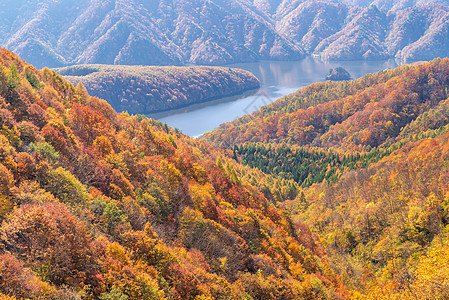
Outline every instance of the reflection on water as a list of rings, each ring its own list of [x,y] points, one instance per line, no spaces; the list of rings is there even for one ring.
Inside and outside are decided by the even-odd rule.
[[[252,72],[261,82],[260,90],[250,91],[240,96],[224,98],[210,102],[194,105],[181,109],[150,115],[148,116],[178,128],[186,134],[196,137],[214,129],[220,124],[225,123],[252,112],[267,104],[300,88],[316,82],[323,81],[329,69],[341,66],[345,68],[355,79],[377,71],[396,67],[398,65],[392,60],[387,61],[325,62],[317,61],[311,58],[307,58],[300,61],[290,62],[267,61],[255,63],[246,63],[229,65],[228,67],[240,68]]]

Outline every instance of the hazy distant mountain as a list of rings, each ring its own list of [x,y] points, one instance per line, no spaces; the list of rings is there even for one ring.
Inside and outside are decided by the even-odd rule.
[[[181,64],[221,64],[242,61],[252,61],[260,59],[297,59],[303,56],[302,49],[277,33],[269,18],[246,1],[230,0],[216,0],[212,1],[196,0],[159,0],[155,1],[133,0],[41,0],[37,3],[30,0],[8,1],[0,5],[0,16],[5,17],[0,32],[0,40],[4,46],[19,53],[28,61],[38,66],[46,65],[51,67],[77,63],[142,64],[158,65]]]
[[[2,0],[0,6],[0,43],[39,67],[46,66],[52,67],[83,63],[144,65],[221,64],[252,61],[264,59],[287,60],[298,59],[307,54],[315,54],[329,60],[380,59],[396,57],[406,61],[426,59],[448,55],[449,0],[424,1],[420,0],[378,0],[374,1],[358,0],[335,1],[269,0],[79,0]]]
[[[277,15],[282,16],[277,23],[277,30],[285,36],[289,36],[293,41],[301,45],[306,51],[313,51],[322,40],[338,32],[343,28],[345,21],[348,16],[348,7],[340,3],[322,2],[312,1],[308,1],[299,5],[293,10],[288,6],[280,7]],[[284,12],[288,12],[286,15]]]
[[[382,59],[387,58],[384,41],[386,36],[388,20],[385,14],[378,10],[376,6],[369,6],[354,14],[347,18],[342,29],[336,33],[322,40],[320,44],[315,48],[315,52],[319,52],[326,59],[340,59],[344,60],[359,59]]]
[[[278,14],[282,16],[276,25],[280,32],[290,37],[302,47],[308,51],[328,60],[355,60],[362,59],[375,60],[395,57],[404,61],[419,60],[427,60],[437,57],[446,57],[449,53],[448,49],[449,37],[448,31],[449,9],[448,5],[426,4],[421,1],[379,1],[371,2],[379,5],[360,6],[366,1],[357,1],[359,6],[351,6],[336,2],[306,1],[298,4],[297,8],[284,16],[282,11],[278,10]]]
[[[361,6],[375,5],[381,9],[392,10],[400,10],[406,8],[424,6],[431,4],[449,5],[449,0],[373,0],[375,1],[369,0],[345,0],[344,2],[354,5]]]

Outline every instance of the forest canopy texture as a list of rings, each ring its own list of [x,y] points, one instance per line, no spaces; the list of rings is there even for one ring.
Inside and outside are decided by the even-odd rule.
[[[48,68],[37,70],[6,49],[0,49],[0,297],[7,299],[401,299],[448,299],[449,208],[448,145],[449,132],[449,59],[436,59],[431,62],[405,66],[368,75],[355,81],[317,83],[279,100],[250,115],[226,124],[199,140],[184,135],[159,122],[141,116],[115,112],[106,101],[88,95],[84,88],[75,86]]]
[[[179,108],[220,98],[237,95],[260,87],[260,81],[251,73],[242,69],[219,67],[204,67],[198,66],[184,67],[125,66],[103,65],[77,65],[55,70],[75,85],[81,83],[91,95],[104,99],[118,112],[126,111],[132,114],[146,114]]]
[[[0,55],[0,293],[9,299],[33,298],[46,299],[204,299],[296,299],[306,297],[346,297],[349,292],[327,262],[323,248],[317,243],[306,225],[293,222],[286,210],[277,208],[273,203],[274,194],[260,190],[240,178],[245,169],[231,158],[229,153],[183,135],[160,123],[144,117],[117,113],[105,101],[88,95],[85,90],[76,87],[49,69],[37,70],[3,48]],[[269,182],[278,182],[267,175],[259,174]],[[296,192],[293,188],[288,197],[293,200]]]

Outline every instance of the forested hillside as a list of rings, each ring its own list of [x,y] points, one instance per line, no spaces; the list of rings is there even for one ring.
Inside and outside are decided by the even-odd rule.
[[[331,82],[316,83],[278,100],[249,115],[222,125],[216,130],[205,135],[205,139],[213,142],[217,145],[227,147],[246,142],[275,142],[303,146],[307,145],[319,147],[334,148],[344,151],[368,151],[374,147],[393,144],[397,137],[401,136],[407,125],[413,126],[419,117],[431,113],[445,103],[449,81],[449,59],[437,59],[429,63],[415,66],[407,65],[395,69],[367,75],[355,81]],[[424,124],[436,130],[444,121],[441,120]]]
[[[356,292],[351,296],[372,299],[444,299],[448,298],[449,200],[448,156],[449,122],[449,59],[445,58],[371,74],[355,81],[319,83],[309,86],[264,107],[259,111],[227,124],[202,137],[224,148],[232,148],[234,160],[258,169],[281,180],[296,182],[292,186],[301,185],[302,189],[293,200],[282,201],[278,206],[288,208],[294,220],[307,224],[324,245],[330,265],[341,277],[347,288]],[[259,182],[257,175],[247,173],[244,179],[265,191],[265,182]]]
[[[275,206],[272,202],[296,198],[299,188],[290,180],[288,192],[274,186],[262,191],[241,178],[248,173],[258,177],[258,182],[280,185],[286,182],[237,164],[229,152],[217,149],[204,142],[187,137],[160,123],[143,117],[117,113],[103,100],[87,95],[84,89],[77,88],[50,69],[37,70],[3,48],[0,53],[0,292],[2,299],[253,299],[348,298],[349,292],[327,262],[323,248],[303,223],[294,223],[286,211]]]
[[[305,190],[305,195],[302,201],[294,201],[286,204],[296,216],[294,220],[304,222],[312,227],[312,231],[320,234],[332,267],[341,275],[348,288],[357,290],[371,299],[447,299],[449,288],[449,213],[448,142],[449,136],[447,122],[445,126],[423,135],[416,141],[409,142],[387,157],[365,169],[345,173],[336,183],[323,182]]]
[[[118,114],[103,100],[89,96],[83,88],[76,87],[50,69],[37,70],[3,48],[0,57],[0,295],[6,299],[290,299],[442,299],[448,298],[449,204],[448,151],[449,125],[449,59],[437,59],[431,62],[379,72],[354,81],[317,83],[283,98],[248,116],[227,124],[204,137],[226,149],[217,149],[206,141],[192,139],[158,122],[138,115]]]
[[[57,69],[57,72],[75,85],[82,83],[90,95],[105,99],[118,112],[126,111],[133,114],[144,114],[183,107],[189,105],[208,101],[218,98],[240,94],[245,91],[258,88],[260,84],[259,80],[249,72],[240,69],[213,67],[160,67],[138,66],[90,65],[80,65]]]
[[[215,65],[262,60],[298,60],[310,54],[329,60],[375,60],[395,58],[405,61],[427,60],[448,56],[449,4],[447,0],[404,0],[400,1],[384,0],[365,1],[297,0],[152,0],[82,0],[74,1],[52,0],[4,0],[0,5],[0,44],[19,54],[29,62],[39,67],[59,67],[76,64],[161,65],[180,65],[184,64]]]

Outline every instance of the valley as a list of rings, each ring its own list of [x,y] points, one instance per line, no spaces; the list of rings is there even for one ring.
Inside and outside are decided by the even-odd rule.
[[[185,134],[196,137],[213,130],[220,125],[256,111],[261,107],[313,83],[324,81],[329,69],[344,66],[354,78],[362,77],[367,74],[396,67],[396,62],[391,60],[371,62],[370,61],[340,62],[323,62],[309,58],[294,62],[287,62],[267,61],[256,63],[233,64],[229,66],[249,71],[260,79],[261,85],[260,90],[240,96],[219,99],[214,101],[162,113],[147,115],[150,117],[180,129]],[[198,120],[198,122],[191,122],[191,120]]]
[[[449,299],[449,0],[5,0],[0,2],[0,215],[0,299],[79,300],[272,300],[374,300]]]
[[[0,50],[0,275],[0,296],[10,299],[30,298],[61,299],[86,295],[103,299],[165,299],[217,299],[223,296],[230,299],[358,299],[378,299],[445,298],[448,288],[448,191],[447,164],[449,59],[436,59],[430,62],[404,66],[367,75],[354,81],[315,83],[286,96],[197,139],[193,139],[164,124],[141,115],[117,114],[106,101],[88,95],[82,86],[76,87],[50,69],[37,70],[6,49]]]

